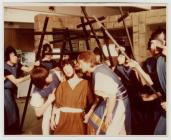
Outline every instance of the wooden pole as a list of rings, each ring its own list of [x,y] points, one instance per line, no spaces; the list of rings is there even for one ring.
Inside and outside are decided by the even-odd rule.
[[[26,100],[24,107],[23,113],[20,125],[20,130],[22,131],[25,118],[27,110],[28,105],[31,92],[32,86],[32,81],[30,81],[29,88],[27,95]],[[40,54],[43,42],[44,38],[44,34],[42,34],[41,37],[38,49],[37,56],[36,54],[36,59],[37,61],[40,57]],[[43,30],[44,33],[46,30],[49,18],[47,16],[45,19]]]
[[[38,51],[36,56],[36,60],[39,60],[40,58],[41,49],[42,47],[45,34],[42,34],[40,40],[40,42],[38,47]],[[43,32],[47,31],[46,30],[49,18],[50,17],[46,17],[45,20],[43,28]]]
[[[68,28],[66,28],[66,32],[65,35],[67,39],[68,37],[68,41],[71,53],[73,53],[72,42],[71,41],[70,32]]]
[[[112,59],[112,58],[109,47],[108,38],[103,28],[101,28],[101,29],[103,33],[103,38],[105,42],[109,56],[109,60],[112,68],[114,65]],[[104,24],[103,25],[104,27]]]
[[[125,22],[125,19],[124,18],[122,19],[124,27],[126,31],[127,37],[128,38],[131,49],[132,55],[135,60],[134,50],[133,52],[133,46],[130,36],[128,29]],[[119,7],[121,16],[125,15],[123,13],[122,7]]]
[[[112,41],[117,47],[125,57],[129,60],[131,60],[128,56],[121,48],[121,47],[111,35],[108,31],[102,24],[95,16],[93,16],[95,20],[96,20],[98,25],[105,30],[105,32]],[[146,82],[146,83],[150,88],[153,92],[155,95],[156,93],[156,95],[160,100],[161,102],[162,100],[162,99],[158,94],[156,91],[150,84],[146,78],[147,77],[145,77],[141,74],[142,73],[137,70],[141,76]]]
[[[98,46],[101,52],[101,57],[102,59],[106,59],[106,58],[102,50],[102,47],[99,40],[98,39],[94,30],[91,24],[89,24],[91,31],[92,32],[94,36]],[[87,13],[85,9],[85,7],[81,7],[83,13],[88,23],[89,23],[89,19]]]
[[[81,17],[81,21],[84,34],[86,44],[87,50],[90,50],[90,48],[88,40],[89,35],[86,29],[84,22],[84,17]]]

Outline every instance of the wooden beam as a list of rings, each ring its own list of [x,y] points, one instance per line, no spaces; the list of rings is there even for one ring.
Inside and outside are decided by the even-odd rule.
[[[125,19],[124,18],[122,19],[123,23],[127,36],[127,38],[128,38],[131,49],[133,59],[135,59],[135,57],[133,49],[134,49],[133,46],[130,36],[130,35],[129,31],[125,22]],[[123,18],[124,14],[122,8],[123,7],[119,7],[120,13]]]
[[[89,37],[90,34],[87,32],[84,21],[84,17],[81,17],[82,28],[84,33],[85,43],[86,41],[86,46],[87,50],[90,50],[89,41],[88,43]]]
[[[102,52],[101,56],[102,60],[104,58],[106,58],[102,50],[102,47],[100,42],[97,37],[95,32],[91,24],[89,24],[89,26],[91,30],[92,34],[93,32],[93,36],[94,36],[98,46],[101,52]],[[89,20],[88,15],[86,11],[85,7],[81,7],[83,13],[87,21],[88,24],[89,22]]]
[[[66,41],[63,41],[63,44],[61,50],[61,54],[59,62],[60,66],[62,63],[63,57],[66,44]]]
[[[30,81],[29,88],[27,95],[26,100],[24,107],[24,109],[21,122],[20,125],[20,130],[22,131],[23,126],[25,118],[25,117],[27,110],[28,105],[31,92],[32,86],[32,81]],[[36,57],[37,61],[40,57],[40,54],[43,42],[44,38],[44,35],[41,35],[40,43],[39,44],[38,51]],[[47,16],[45,19],[43,30],[45,33],[46,30],[49,18]]]
[[[70,32],[68,28],[66,28],[65,36],[67,37],[70,49],[71,53],[73,53],[72,42],[71,41]]]
[[[83,27],[83,26],[95,23],[97,22],[94,20],[90,20],[92,21],[86,22],[83,24],[85,25],[81,24],[77,25],[77,28]],[[105,19],[105,17],[103,16],[101,17],[97,18],[101,21]],[[81,18],[82,18],[82,17],[81,16]]]
[[[70,40],[66,37],[65,39],[61,39],[50,41],[50,44],[53,44],[63,42],[63,40],[68,41]],[[83,36],[77,36],[73,37],[70,37],[71,40],[77,40],[75,39],[85,40],[85,37]],[[98,37],[96,38],[103,39],[103,36],[98,36],[94,37],[96,36],[91,35],[87,38],[89,39],[90,38],[94,38]]]
[[[61,55],[60,51],[59,53],[45,53],[45,55]],[[70,55],[72,53],[70,52],[64,52],[63,55]]]
[[[40,58],[41,49],[42,47],[45,34],[42,34],[40,40],[39,46],[38,47],[38,51],[36,56],[36,60],[39,60]],[[49,18],[50,17],[46,17],[45,20],[43,28],[43,31],[41,32],[45,32],[46,30]]]

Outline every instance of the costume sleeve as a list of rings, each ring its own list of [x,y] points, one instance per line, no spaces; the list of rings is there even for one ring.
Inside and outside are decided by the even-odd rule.
[[[9,70],[5,69],[4,72],[4,76],[12,75],[12,74]]]
[[[33,94],[32,92],[32,96],[30,101],[30,105],[34,107],[40,107],[44,104],[44,100],[38,92],[34,92]]]
[[[53,80],[47,87],[42,89],[41,91],[40,89],[40,95],[45,98],[48,97],[49,93],[50,95],[54,89],[57,88],[60,82],[56,74],[54,73],[52,73]]]
[[[110,77],[102,73],[98,72],[97,74],[96,72],[95,79],[95,94],[97,94],[96,91],[100,91],[103,93],[98,96],[107,97],[108,97],[108,96],[116,94],[118,91],[118,84]]]

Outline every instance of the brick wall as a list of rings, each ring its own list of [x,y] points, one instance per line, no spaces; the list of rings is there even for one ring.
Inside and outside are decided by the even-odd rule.
[[[133,41],[134,53],[137,60],[141,62],[145,60],[149,55],[149,54],[146,48],[147,48],[147,46],[148,40],[151,34],[154,30],[155,28],[151,29],[150,27],[154,26],[157,28],[158,27],[154,25],[158,25],[162,24],[162,26],[166,26],[166,9],[155,9],[157,10],[143,11],[144,12],[130,13],[130,14],[125,20],[127,27],[131,27],[133,31]],[[120,29],[124,28],[122,22],[118,23],[118,21],[117,21],[120,16],[121,15],[116,15],[114,16],[110,16],[106,18],[105,23],[104,23],[107,28],[111,28]]]
[[[141,61],[145,60],[148,56],[149,55],[146,49],[148,40],[152,32],[150,28],[151,25],[159,24],[163,24],[165,27],[166,19],[166,9],[157,9],[155,10],[145,11],[134,13],[130,13],[130,15],[125,19],[127,27],[132,28],[133,32],[133,39],[134,53],[137,60],[141,62]],[[77,29],[76,27],[80,22],[80,18],[78,17],[70,17],[64,16],[66,17],[53,16],[49,16],[49,20],[48,24],[47,31],[52,31],[52,28],[62,28],[67,27],[70,29]],[[120,16],[121,15],[115,15],[113,16],[108,16],[104,21],[105,26],[108,28],[121,29],[123,28],[123,24],[122,22],[118,23],[117,21]],[[44,22],[46,15],[37,15],[35,18],[35,31],[42,31]],[[95,39],[92,39],[89,41],[91,49],[94,49],[97,45]],[[53,39],[52,35],[46,35],[43,43],[48,42],[53,40]],[[35,36],[35,46],[37,49],[40,40],[40,36]],[[80,51],[85,46],[83,42],[85,41],[79,42],[80,46]],[[95,29],[99,28],[97,24],[92,24]],[[102,39],[100,43],[103,43]]]

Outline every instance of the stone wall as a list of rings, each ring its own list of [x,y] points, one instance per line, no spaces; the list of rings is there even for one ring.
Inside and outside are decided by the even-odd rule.
[[[133,40],[134,54],[137,60],[141,62],[142,61],[148,57],[147,47],[147,43],[152,31],[150,28],[151,25],[162,24],[164,25],[162,26],[166,26],[166,9],[155,9],[157,10],[141,11],[143,12],[132,13],[125,19],[127,27],[132,28],[133,32]],[[48,15],[49,16],[49,20],[48,24],[47,31],[52,31],[53,28],[62,28],[67,27],[70,29],[77,29],[76,26],[81,23],[80,22],[80,18],[78,17],[69,17],[65,16],[61,17],[57,16],[50,16]],[[123,24],[122,22],[118,23],[117,19],[121,16],[119,15],[115,15],[113,16],[109,16],[104,20],[104,24],[107,28],[122,29],[123,29]],[[35,31],[42,31],[45,18],[47,15],[37,15],[35,18]],[[92,39],[89,41],[91,49],[94,49],[97,45],[95,39]],[[53,40],[53,39],[52,35],[46,35],[43,43],[48,42]],[[35,48],[37,48],[40,40],[40,36],[35,36]],[[83,49],[84,45],[83,41],[79,42],[80,46],[80,50]],[[95,29],[99,28],[97,24],[96,23],[92,25]],[[101,43],[103,42],[101,39]],[[87,29],[89,29],[88,26]]]
[[[142,61],[146,59],[149,55],[146,48],[147,48],[147,46],[148,40],[151,34],[154,30],[155,28],[151,29],[150,26],[153,26],[163,24],[161,25],[166,27],[166,9],[155,9],[157,10],[152,10],[139,12],[135,13],[130,13],[130,14],[125,20],[127,27],[131,27],[133,31],[133,40],[134,54],[137,60],[141,62]],[[105,24],[107,28],[112,28],[119,29],[123,28],[123,24],[122,22],[118,23],[117,21],[120,16],[121,15],[118,15],[114,16],[106,17]],[[158,26],[155,27],[157,28]]]

